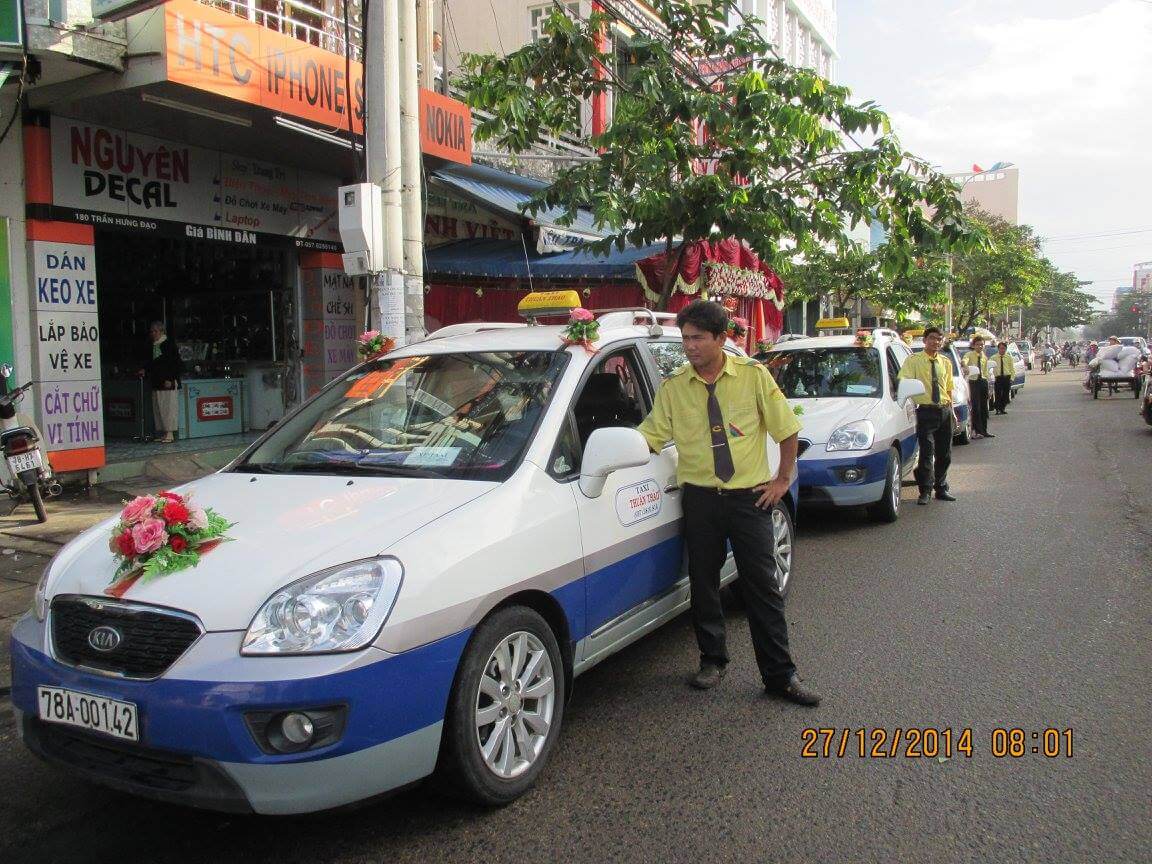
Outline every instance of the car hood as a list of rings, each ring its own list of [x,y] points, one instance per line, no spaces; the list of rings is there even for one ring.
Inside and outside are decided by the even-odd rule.
[[[788,399],[790,406],[800,406],[804,412],[799,418],[802,425],[800,437],[814,444],[826,443],[831,433],[845,423],[868,418],[879,403],[879,399],[872,397],[829,397],[814,399]]]
[[[497,487],[498,483],[441,479],[270,475],[221,473],[178,488],[200,506],[212,508],[235,524],[228,532],[229,540],[204,555],[197,567],[133,584],[123,599],[175,608],[196,614],[209,631],[246,629],[258,608],[279,588],[322,569],[382,554],[404,537]],[[86,531],[62,549],[54,561],[46,591],[50,598],[59,594],[104,595],[116,572],[116,561],[107,544],[116,519],[110,519]]]

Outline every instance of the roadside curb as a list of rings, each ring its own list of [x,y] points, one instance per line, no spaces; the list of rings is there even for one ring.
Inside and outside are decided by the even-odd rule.
[[[17,534],[6,532],[0,532],[0,547],[12,548],[20,552],[54,556],[64,544],[50,541],[23,537]]]

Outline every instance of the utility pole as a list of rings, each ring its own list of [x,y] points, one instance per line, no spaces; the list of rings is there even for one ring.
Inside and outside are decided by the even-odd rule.
[[[383,204],[383,260],[372,280],[372,320],[382,334],[395,340],[397,345],[405,345],[405,297],[403,244],[404,228],[402,197],[400,107],[400,75],[401,55],[399,35],[399,0],[377,0],[368,5],[364,51],[366,64],[365,81],[367,112],[365,127],[365,144],[368,181],[382,188]]]
[[[406,342],[420,341],[426,336],[424,325],[423,233],[424,229],[422,163],[419,123],[420,52],[418,48],[422,4],[416,0],[399,0],[400,88],[400,112],[401,158],[404,289],[404,330]]]

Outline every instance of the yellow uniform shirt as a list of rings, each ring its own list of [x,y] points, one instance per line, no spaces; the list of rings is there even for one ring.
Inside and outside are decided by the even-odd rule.
[[[916,405],[929,405],[934,404],[932,400],[932,364],[936,365],[940,399],[939,405],[948,406],[952,405],[953,372],[951,363],[939,352],[935,358],[930,358],[926,352],[915,353],[904,362],[899,374],[899,379],[920,380],[925,386],[925,394],[912,397]]]
[[[708,396],[706,383],[687,362],[677,370],[658,389],[652,411],[639,428],[653,451],[659,451],[666,442],[673,441],[678,449],[678,482],[707,487],[737,489],[751,488],[772,479],[766,452],[768,434],[778,443],[800,432],[801,424],[766,368],[753,359],[726,355],[724,370],[716,382],[715,391],[724,421],[736,474],[724,483],[716,476],[707,406]]]
[[[977,380],[980,376],[987,380],[991,377],[991,369],[992,365],[988,359],[982,351],[969,350],[962,358],[962,364],[969,380]],[[981,370],[982,375],[972,376],[968,371],[970,366],[974,366]]]
[[[991,358],[994,369],[994,373],[996,377],[1015,377],[1015,363],[1012,357],[1007,352],[1002,355],[998,353]]]

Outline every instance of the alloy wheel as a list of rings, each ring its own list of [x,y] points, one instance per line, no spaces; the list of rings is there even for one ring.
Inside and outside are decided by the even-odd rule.
[[[543,643],[533,633],[518,631],[501,640],[488,659],[479,683],[474,713],[477,741],[482,759],[489,770],[502,779],[512,779],[526,772],[541,754],[550,734],[556,699],[556,683],[550,656]]]
[[[786,590],[790,576],[792,564],[792,541],[790,521],[781,506],[772,510],[772,522],[774,541],[774,554],[778,587],[781,593]]]

